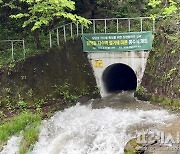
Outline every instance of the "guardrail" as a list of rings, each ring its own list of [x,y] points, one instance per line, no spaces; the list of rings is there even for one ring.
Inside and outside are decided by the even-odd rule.
[[[117,18],[97,19],[88,19],[93,23],[88,27],[90,28],[87,28],[77,22],[77,23],[72,22],[58,27],[53,29],[49,32],[49,41],[50,49],[53,45],[53,43],[57,45],[60,45],[60,41],[62,41],[66,42],[67,40],[67,38],[72,38],[77,37],[82,34],[85,33],[110,33],[108,32],[114,33],[125,32],[123,31],[129,32],[134,31],[135,28],[137,32],[138,31],[155,31],[155,20],[154,20],[150,17],[138,17],[136,18]],[[149,23],[153,23],[150,25],[149,27]],[[145,24],[148,23],[148,25]]]
[[[52,44],[59,45],[60,45],[60,42],[66,42],[68,38],[72,38],[77,37],[82,34],[85,33],[114,33],[138,31],[151,31],[155,32],[155,24],[159,19],[163,19],[167,17],[179,17],[180,15],[180,14],[174,14],[172,15],[158,16],[154,18],[148,17],[125,18],[117,18],[97,19],[88,19],[93,23],[88,27],[90,28],[86,28],[82,25],[81,25],[77,22],[78,23],[73,22],[63,25],[53,29],[49,32],[49,44],[50,48],[54,45]],[[109,30],[112,29],[114,30]]]
[[[0,42],[9,42],[11,45],[11,55],[13,62],[14,60],[14,46],[15,42],[20,42],[22,45],[22,47],[23,51],[22,49],[24,58],[25,60],[25,53],[26,55],[25,50],[25,41],[23,40],[0,40]]]

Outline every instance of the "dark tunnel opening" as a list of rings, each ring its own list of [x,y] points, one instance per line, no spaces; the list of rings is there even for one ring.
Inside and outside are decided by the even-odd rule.
[[[104,72],[103,75],[103,81],[107,92],[110,92],[127,91],[135,90],[137,86],[137,78],[135,73],[132,68],[127,65],[119,63],[118,64],[114,64],[108,67],[107,68]]]

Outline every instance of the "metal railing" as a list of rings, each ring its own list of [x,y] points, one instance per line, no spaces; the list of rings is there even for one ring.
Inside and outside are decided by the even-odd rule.
[[[14,48],[15,42],[20,42],[22,45],[22,49],[24,60],[26,55],[25,48],[25,41],[23,40],[0,40],[0,42],[5,42],[10,43],[11,47],[11,55],[13,62],[14,60]]]
[[[155,31],[155,20],[150,17],[138,17],[136,18],[117,18],[97,19],[88,19],[90,20],[92,24],[87,28],[77,22],[77,23],[72,22],[58,27],[53,29],[49,32],[49,42],[50,48],[54,45],[52,44],[59,45],[60,45],[60,42],[66,42],[67,40],[68,39],[77,37],[84,33],[118,33],[123,32],[142,31]]]

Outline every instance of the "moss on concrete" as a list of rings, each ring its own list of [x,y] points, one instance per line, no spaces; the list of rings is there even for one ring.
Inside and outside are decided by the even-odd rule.
[[[97,91],[96,84],[92,69],[86,55],[82,50],[82,44],[80,39],[68,41],[60,47],[53,48],[41,54],[30,57],[23,61],[5,66],[0,70],[0,107],[1,115],[10,116],[12,113],[24,110],[24,109],[41,110],[49,111],[49,107],[50,109],[53,104],[54,108],[59,108],[72,105],[72,102],[68,102],[69,100],[63,98],[68,96],[72,101],[74,98],[75,102],[79,97],[86,96],[90,98],[97,97],[100,95],[97,93],[93,93]],[[66,89],[67,94],[61,92],[61,94],[57,95],[57,87],[61,87],[66,84],[69,84],[68,89]]]

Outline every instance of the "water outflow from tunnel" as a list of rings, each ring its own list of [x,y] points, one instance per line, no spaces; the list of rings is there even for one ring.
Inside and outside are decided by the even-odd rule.
[[[147,102],[136,101],[132,94],[127,93],[121,94],[115,94],[103,99],[94,101],[88,105],[82,105],[78,104],[75,106],[65,110],[61,112],[57,112],[50,120],[44,121],[41,131],[39,140],[34,149],[32,153],[37,154],[41,153],[46,154],[87,154],[112,154],[123,153],[124,147],[129,139],[133,137],[133,131],[135,130],[140,131],[144,128],[151,128],[156,125],[169,123],[169,120],[175,117],[167,112],[167,111],[157,108]]]
[[[88,102],[88,105],[78,104],[70,108],[58,112],[52,117],[48,120],[44,120],[41,126],[41,130],[39,139],[31,153],[36,154],[112,154],[123,153],[123,150],[128,140],[134,137],[136,131],[140,132],[142,129],[153,128],[157,125],[165,125],[170,123],[177,116],[169,114],[166,110],[160,109],[152,105],[147,102],[138,101],[134,98],[132,93],[125,92],[121,94],[114,94],[105,98]]]

